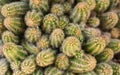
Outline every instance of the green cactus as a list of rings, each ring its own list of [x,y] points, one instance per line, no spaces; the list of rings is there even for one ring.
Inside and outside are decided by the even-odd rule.
[[[30,11],[28,11],[25,16],[25,21],[27,26],[30,27],[35,27],[40,26],[41,20],[42,22],[42,17],[43,15],[40,11],[38,12],[34,10]]]
[[[113,27],[111,31],[110,34],[111,32],[111,37],[116,39],[120,37],[120,29],[116,27],[114,29]]]
[[[48,67],[45,69],[44,75],[63,75],[63,71],[60,70],[55,67],[50,67],[52,66]]]
[[[0,75],[5,75],[5,74],[7,71],[9,66],[7,60],[5,58],[1,58],[0,61]]]
[[[114,54],[113,50],[109,48],[105,48],[103,51],[103,52],[96,56],[97,62],[107,62],[111,60],[114,56]]]
[[[113,75],[113,71],[111,66],[109,64],[105,63],[101,63],[97,64],[97,65],[95,69],[96,74],[99,75]]]
[[[88,39],[86,43],[85,44],[85,50],[88,54],[89,53],[93,55],[97,55],[101,53],[104,49],[106,45],[106,43],[104,39],[105,38],[99,37],[93,37],[95,38]]]
[[[68,69],[69,65],[69,58],[64,54],[62,53],[58,55],[55,62],[56,67],[61,70],[65,70]]]
[[[10,67],[13,71],[18,70],[20,69],[21,61],[16,61],[14,62],[10,62]]]
[[[46,35],[42,35],[41,37],[37,42],[37,47],[40,49],[46,49],[50,47],[50,42],[48,38],[50,36]]]
[[[70,22],[68,26],[66,26],[65,30],[65,34],[68,36],[74,36],[76,37],[81,41],[79,42],[83,42],[84,38],[80,28],[78,24],[71,23]]]
[[[113,53],[117,53],[120,52],[120,40],[118,39],[111,39],[110,43],[108,44],[108,48],[110,48],[115,52]]]
[[[11,32],[7,30],[8,31],[4,31],[2,34],[2,39],[3,43],[11,42],[15,43],[19,43],[19,37],[14,34]]]
[[[70,67],[70,71],[74,73],[82,73],[91,71],[96,67],[96,63],[97,63],[95,58],[92,56],[88,54],[84,54],[83,56],[79,55],[76,56],[78,57],[75,57],[70,60],[70,65],[71,63]]]
[[[96,6],[96,0],[76,0],[79,2],[85,2],[89,5],[89,9],[92,10],[94,10]]]
[[[111,34],[107,32],[104,32],[101,36],[105,39],[106,45],[108,45],[111,39]]]
[[[7,60],[11,62],[11,61],[15,62],[13,61],[17,61],[24,60],[26,58],[27,54],[25,50],[24,50],[22,46],[14,44],[15,43],[5,43],[3,47],[3,52],[4,56],[8,59]]]
[[[92,18],[89,18],[87,23],[88,23],[89,26],[94,27],[98,27],[100,24],[100,22],[99,18],[95,17],[90,17]]]
[[[91,72],[87,72],[79,74],[77,75],[98,75],[93,71],[89,71]]]
[[[60,16],[59,19],[59,23],[58,28],[63,29],[68,25],[69,21],[69,19],[65,16]]]
[[[65,2],[63,3],[64,11],[66,14],[70,14],[71,8],[72,10],[72,6],[69,2]]]
[[[117,24],[119,19],[117,14],[114,12],[109,12],[102,14],[100,18],[101,22],[101,26],[102,28],[107,30],[111,29],[117,25],[115,24]]]
[[[111,62],[110,60],[109,65],[111,65],[113,70],[113,75],[120,75],[120,65],[119,64],[112,61]]]
[[[37,10],[40,11],[38,10],[42,11],[47,12],[49,8],[49,3],[48,2],[50,1],[46,0],[29,0],[29,5],[31,9]]]
[[[58,48],[61,44],[63,41],[65,36],[63,30],[61,29],[56,29],[58,28],[54,29],[49,38],[51,46],[54,48]]]
[[[75,56],[77,52],[81,50],[81,44],[79,40],[75,37],[73,36],[69,36],[71,37],[68,37],[63,41],[61,49],[63,53],[70,57],[71,57]]]
[[[65,72],[67,71],[65,71],[64,75],[75,75],[75,74],[69,71]]]
[[[7,29],[12,32],[18,35],[18,34],[22,34],[25,30],[25,24],[23,18],[17,17],[8,17],[4,19],[4,24]]]
[[[13,3],[6,4],[2,7],[1,12],[4,17],[11,17],[24,15],[29,9],[29,7],[27,3],[23,2],[11,2]]]
[[[34,43],[38,41],[38,40],[41,36],[41,31],[38,27],[34,28],[29,27],[29,28],[26,29],[25,33],[25,37],[28,42]]]
[[[13,73],[13,75],[27,75],[25,73],[19,70],[15,70]]]
[[[81,22],[86,22],[90,15],[90,10],[88,4],[84,2],[79,2],[74,8],[72,11],[70,18],[71,18],[74,23]]]
[[[52,13],[58,16],[62,16],[64,13],[64,6],[63,8],[62,4],[53,4],[53,6],[51,8],[51,13]]]
[[[36,64],[34,55],[31,55],[27,57],[21,64],[21,71],[22,71],[26,74],[31,74],[35,71],[36,67]]]
[[[39,65],[41,67],[45,67],[50,65],[54,63],[55,57],[55,51],[49,48],[47,49],[46,49],[42,51],[37,54],[36,61],[37,65]]]
[[[102,13],[107,10],[110,4],[110,0],[96,0],[96,6],[95,11],[99,13]]]
[[[119,4],[119,0],[110,0],[110,3],[109,10],[113,9]]]
[[[45,16],[43,20],[43,27],[42,25],[43,30],[47,33],[51,33],[54,29],[58,27],[59,23],[58,17],[56,15],[52,14],[49,14]]]
[[[11,2],[13,0],[0,0],[0,5],[2,5],[2,6],[6,4]]]
[[[43,70],[41,69],[37,69],[37,71],[36,69],[32,75],[43,75]]]
[[[39,54],[37,53],[41,50],[39,49],[38,48],[38,47],[33,44],[28,42],[29,41],[23,40],[22,42],[22,46],[26,49],[28,53],[36,55],[37,54]]]

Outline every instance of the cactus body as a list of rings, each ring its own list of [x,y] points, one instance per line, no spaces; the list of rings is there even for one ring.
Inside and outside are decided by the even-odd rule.
[[[37,71],[36,69],[32,75],[43,75],[43,70],[39,69],[37,69]]]
[[[111,37],[116,39],[120,37],[120,29],[116,27],[114,28],[112,28],[111,33]]]
[[[66,14],[70,14],[70,13],[72,6],[69,2],[64,2],[63,7],[64,7],[64,11]]]
[[[77,75],[98,75],[93,71],[89,71],[91,72],[87,72],[79,74]]]
[[[18,70],[20,69],[21,61],[16,61],[14,62],[10,62],[10,67],[13,71]]]
[[[111,34],[107,32],[105,32],[101,35],[105,40],[106,44],[108,45],[111,40]]]
[[[13,75],[27,75],[25,73],[19,70],[17,70],[13,72]]]
[[[1,15],[0,18],[0,35],[4,32],[5,28],[3,21],[4,19]]]
[[[64,75],[76,75],[73,73],[68,71],[66,72],[65,73]]]
[[[59,23],[58,28],[63,29],[68,25],[69,21],[69,19],[65,16],[60,16],[59,19]]]
[[[110,10],[115,8],[119,3],[119,0],[110,0],[110,4],[109,8]]]
[[[11,0],[0,0],[0,5],[2,5],[3,7],[3,5],[11,2]]]
[[[100,23],[100,22],[99,18],[95,17],[90,17],[92,18],[89,18],[87,23],[88,23],[89,26],[94,27],[98,27]]]

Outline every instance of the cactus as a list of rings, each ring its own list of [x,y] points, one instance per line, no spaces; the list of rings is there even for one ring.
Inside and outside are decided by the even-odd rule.
[[[25,16],[25,21],[27,26],[30,27],[35,27],[40,26],[41,20],[42,22],[42,17],[43,15],[40,11],[38,12],[34,10],[30,11],[29,10]]]
[[[71,66],[70,64],[70,71],[74,73],[82,73],[86,72],[91,71],[96,67],[96,59],[92,56],[88,54],[84,54],[81,58],[81,55],[78,55],[78,56],[71,59],[70,62]]]
[[[105,39],[106,45],[108,45],[111,40],[111,34],[107,32],[104,32],[101,36]]]
[[[13,75],[27,75],[25,73],[19,70],[17,70],[13,72]]]
[[[116,26],[116,25],[118,22],[118,15],[114,12],[109,12],[102,14],[100,18],[101,22],[101,26],[103,29],[107,29],[107,30],[111,29]]]
[[[25,24],[23,18],[19,17],[8,17],[4,19],[4,24],[7,29],[15,34],[18,34],[16,35],[21,34],[25,31]]]
[[[11,42],[15,43],[19,43],[19,37],[12,33],[13,32],[8,31],[4,31],[2,35],[2,39],[3,43]]]
[[[13,61],[17,61],[24,60],[26,58],[27,54],[25,50],[24,50],[22,46],[14,44],[15,43],[5,43],[3,47],[3,53],[7,59],[7,60],[11,62],[11,61],[15,62]]]
[[[21,71],[22,71],[26,74],[31,74],[35,71],[36,67],[35,58],[33,55],[31,55],[25,59],[21,64]]]
[[[49,48],[47,49],[46,49],[42,51],[37,54],[36,61],[37,65],[39,65],[41,67],[45,67],[50,65],[54,63],[55,57],[55,51]]]
[[[89,71],[91,72],[87,72],[79,74],[77,75],[98,75],[93,71]]]
[[[47,12],[49,8],[48,2],[50,1],[46,0],[29,0],[29,4],[30,8],[38,11],[42,11]]]
[[[96,56],[97,62],[107,62],[111,60],[114,56],[114,54],[113,50],[109,48],[105,48],[103,51],[103,52]]]
[[[43,70],[41,69],[37,69],[37,71],[36,69],[32,75],[43,75]]]
[[[41,36],[41,30],[37,27],[35,28],[27,28],[25,32],[25,36],[26,40],[32,43],[34,43],[38,41],[38,40]]]
[[[11,2],[13,0],[0,0],[0,5],[2,5],[2,6],[6,4]]]
[[[75,37],[73,36],[69,36],[71,37],[68,37],[63,41],[61,49],[63,53],[70,57],[71,57],[75,56],[77,52],[81,50],[81,44],[79,40]]]
[[[37,47],[40,49],[46,49],[50,47],[50,42],[48,38],[48,35],[42,35],[41,37],[37,42]]]
[[[10,67],[13,71],[18,70],[20,69],[21,61],[16,61],[14,62],[10,62]]]
[[[53,14],[49,14],[45,16],[43,20],[43,27],[42,25],[43,30],[47,33],[51,33],[54,29],[58,27],[59,21],[57,16]]]
[[[95,11],[99,13],[102,13],[107,10],[110,4],[110,0],[96,0],[96,6]]]
[[[65,75],[75,75],[75,74],[69,71],[68,71],[63,74]]]
[[[110,0],[110,4],[109,9],[110,10],[114,9],[119,3],[119,0]]]
[[[110,43],[108,44],[108,48],[111,48],[114,52],[115,53],[119,53],[120,51],[120,40],[118,39],[111,39]]]
[[[70,13],[72,6],[69,2],[65,2],[63,3],[64,11],[66,14],[70,14]]]
[[[87,3],[83,2],[81,2],[77,4],[72,11],[70,18],[71,18],[74,23],[81,22],[86,22],[90,15],[90,11],[88,6]]]
[[[110,34],[111,32],[111,37],[116,39],[120,37],[120,29],[116,27],[114,29],[113,27],[111,31]]]
[[[68,69],[69,65],[69,59],[66,55],[61,53],[61,54],[58,55],[55,62],[56,67],[61,70],[65,70]]]
[[[94,10],[96,6],[96,0],[76,0],[79,2],[85,2],[89,5],[89,9],[92,10]]]
[[[104,49],[106,45],[105,40],[101,37],[95,37],[93,38],[92,38],[88,40],[87,41],[85,44],[85,51],[93,55],[97,55],[101,53]]]
[[[95,70],[96,74],[99,75],[113,75],[113,71],[111,66],[109,64],[105,63],[100,63],[96,66]]]
[[[68,36],[74,36],[76,37],[81,41],[79,42],[83,42],[84,38],[83,39],[83,35],[80,28],[78,24],[71,23],[70,22],[68,26],[66,26],[65,30],[65,34]]]
[[[5,58],[1,58],[0,61],[0,75],[5,75],[5,74],[7,71],[9,66],[7,60]]]
[[[87,23],[88,23],[89,26],[94,27],[98,27],[100,24],[100,22],[99,18],[95,17],[90,17],[92,18],[89,18]]]
[[[54,29],[49,38],[51,46],[54,48],[58,48],[61,44],[63,41],[65,36],[63,30],[61,29],[56,29],[58,28]]]
[[[24,2],[11,2],[13,3],[6,4],[2,7],[1,12],[4,17],[12,17],[24,15],[29,9],[28,5]]]
[[[45,75],[63,75],[63,71],[60,70],[55,67],[51,67],[51,66],[47,68],[46,67],[44,74]]]
[[[0,18],[0,35],[4,32],[5,28],[3,21],[4,19],[1,15]]]

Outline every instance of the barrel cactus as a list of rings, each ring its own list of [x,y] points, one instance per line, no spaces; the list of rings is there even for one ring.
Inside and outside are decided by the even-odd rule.
[[[18,70],[20,69],[21,61],[13,61],[11,62],[10,63],[10,67],[13,71]]]
[[[15,70],[13,73],[13,75],[27,75],[25,73],[19,70]]]
[[[43,70],[41,69],[36,69],[32,75],[43,75]]]
[[[94,27],[98,27],[100,24],[100,19],[96,17],[93,17],[89,18],[87,23],[88,23],[89,26]]]
[[[79,74],[77,75],[97,75],[94,71],[91,71],[87,72]]]
[[[105,32],[101,35],[105,40],[106,44],[108,45],[111,40],[111,34],[107,32]]]
[[[112,38],[116,38],[116,39],[120,37],[120,29],[116,27],[114,29],[113,27],[111,31],[110,34],[111,32],[111,36]]]
[[[70,14],[71,8],[72,10],[72,6],[69,2],[65,2],[63,3],[64,11],[66,14]]]

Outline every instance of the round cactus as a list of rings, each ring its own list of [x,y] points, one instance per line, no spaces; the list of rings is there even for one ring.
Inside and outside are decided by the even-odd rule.
[[[11,31],[16,34],[22,34],[25,30],[25,26],[23,18],[17,17],[8,17],[4,19],[4,24],[6,28],[10,31]]]
[[[27,75],[25,73],[19,70],[15,70],[13,73],[13,75]]]
[[[93,56],[86,54],[85,53],[82,57],[80,56],[75,57],[70,60],[70,65],[71,63],[70,67],[70,71],[72,71],[74,73],[82,73],[86,72],[91,71],[96,67],[96,60]]]
[[[119,0],[110,0],[110,4],[109,8],[110,10],[115,8],[119,3]]]
[[[13,43],[5,43],[3,47],[3,53],[8,60],[9,61],[19,61],[25,59],[27,55],[26,51],[24,50],[22,46],[17,45]]]
[[[116,25],[118,22],[118,15],[114,12],[108,12],[103,14],[102,14],[100,18],[101,22],[101,27],[104,29],[108,29],[106,30],[112,29],[115,25],[116,27]]]
[[[15,43],[19,43],[19,37],[12,33],[13,32],[8,31],[4,31],[2,35],[2,39],[3,43],[11,42]]]
[[[36,58],[36,62],[38,66],[39,65],[41,67],[45,67],[50,65],[54,63],[55,57],[55,51],[49,48],[44,50],[40,52],[39,52]]]
[[[56,29],[58,28],[54,29],[52,33],[51,34],[49,40],[50,38],[50,43],[53,48],[58,48],[61,44],[63,41],[65,36],[63,30],[61,29]]]
[[[31,74],[35,71],[36,67],[35,58],[33,55],[31,55],[25,59],[21,64],[21,71],[22,71],[26,74]]]
[[[34,55],[38,54],[39,50],[40,51],[34,44],[30,43],[25,40],[22,41],[22,45],[30,54],[34,54]]]
[[[64,11],[67,15],[68,14],[70,13],[72,6],[69,2],[65,2],[63,3]]]
[[[112,28],[111,32],[111,36],[112,38],[116,38],[116,39],[120,37],[120,29],[116,27],[114,28]]]
[[[58,27],[59,21],[57,16],[53,14],[49,14],[45,16],[43,20],[43,26],[42,27],[45,32],[48,33],[52,32],[54,29]]]
[[[68,25],[69,21],[69,19],[65,16],[60,16],[59,19],[59,23],[58,28],[63,29]]]
[[[41,37],[37,42],[37,47],[41,49],[45,49],[49,48],[50,44],[50,42],[48,38],[48,35],[42,35]]]
[[[11,2],[13,3],[6,4],[2,7],[1,12],[4,17],[11,17],[24,15],[28,10],[29,8],[27,4],[28,3],[22,2]]]
[[[114,56],[114,54],[113,50],[109,48],[105,48],[103,51],[103,52],[96,56],[97,62],[107,62],[111,60]]]
[[[36,28],[27,28],[25,32],[25,36],[26,40],[32,43],[39,41],[38,40],[41,36],[41,31],[38,27]]]
[[[61,49],[63,53],[70,57],[72,57],[76,55],[77,51],[80,51],[81,49],[81,44],[79,40],[75,37],[73,36],[69,36],[71,37],[68,37],[63,41]]]
[[[96,4],[96,0],[76,0],[79,2],[85,2],[89,5],[89,9],[93,10],[94,8],[95,10]]]
[[[89,71],[91,72],[87,72],[79,74],[77,75],[98,75],[93,71]]]
[[[110,0],[96,0],[96,9],[95,7],[96,12],[101,13],[107,10],[110,4]]]
[[[61,54],[58,55],[56,59],[55,64],[56,65],[58,69],[62,70],[66,70],[69,66],[69,59],[66,55],[61,53]]]
[[[87,23],[88,23],[89,26],[94,27],[98,27],[100,23],[100,22],[99,18],[95,17],[90,17],[92,18],[89,18]]]
[[[101,36],[105,39],[106,45],[108,45],[111,39],[111,34],[107,32],[104,32]]]
[[[111,66],[109,64],[105,63],[101,63],[97,65],[95,69],[96,74],[99,75],[113,75],[113,71]]]
[[[63,75],[63,71],[60,70],[55,67],[51,67],[51,66],[47,68],[46,67],[44,74],[45,75]]]
[[[106,44],[105,40],[101,37],[96,37],[92,38],[88,40],[87,41],[85,44],[85,51],[93,55],[97,55],[101,53],[104,49],[106,45]]]
[[[64,13],[64,7],[60,4],[53,4],[52,8],[51,9],[51,13],[52,13],[58,16],[62,16]]]
[[[84,2],[81,2],[77,4],[72,11],[70,18],[71,18],[74,23],[81,22],[86,22],[90,15],[90,10],[88,4]]]
[[[10,67],[13,71],[18,70],[20,69],[21,61],[16,61],[14,62],[10,62]]]
[[[66,26],[65,30],[65,34],[68,36],[74,36],[76,37],[81,41],[79,42],[83,42],[84,38],[83,39],[83,35],[80,28],[78,24],[71,23],[70,22],[68,26]]]
[[[118,39],[111,39],[110,43],[108,44],[108,48],[110,48],[115,52],[113,53],[117,53],[120,52],[120,40]]]
[[[7,73],[8,67],[8,63],[6,59],[5,58],[1,58],[0,61],[0,75],[5,75],[6,71]]]
[[[110,61],[109,64],[109,66],[110,64],[113,70],[113,75],[120,75],[120,65],[117,63]]]
[[[40,26],[41,20],[42,22],[42,17],[43,15],[40,11],[38,12],[34,10],[30,11],[29,10],[25,16],[25,21],[27,26],[30,27],[35,27]]]
[[[31,9],[38,10],[42,11],[47,12],[49,8],[48,2],[50,1],[46,0],[29,0],[29,5]]]
[[[32,75],[43,75],[43,70],[41,69],[37,69],[37,71],[36,69]]]

